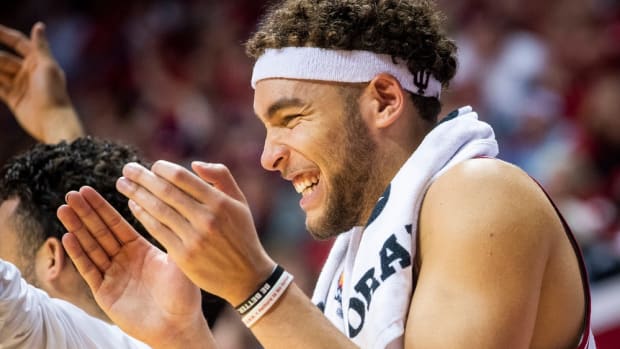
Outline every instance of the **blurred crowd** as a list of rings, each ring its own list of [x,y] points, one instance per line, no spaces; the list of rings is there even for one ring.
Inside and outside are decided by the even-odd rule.
[[[134,145],[150,160],[163,159],[185,164],[194,159],[227,164],[249,200],[262,239],[274,258],[294,273],[301,286],[309,293],[330,244],[311,240],[305,231],[303,215],[297,204],[298,198],[291,185],[259,167],[264,130],[252,112],[252,89],[249,85],[252,63],[245,55],[242,43],[249,36],[266,3],[259,0],[134,0],[130,1],[28,0],[3,0],[0,4],[0,23],[28,33],[34,21],[44,20],[53,52],[66,74],[70,94],[89,134]],[[549,191],[582,245],[592,282],[620,275],[620,3],[615,0],[439,0],[438,4],[446,14],[446,26],[459,45],[459,72],[443,98],[444,114],[461,105],[472,105],[481,118],[494,126],[500,145],[500,157],[523,168]],[[17,125],[7,109],[0,109],[0,164],[33,142]],[[227,348],[252,348],[250,336],[229,335],[240,331],[232,315],[219,323],[217,332]]]
[[[500,145],[500,157],[520,166],[545,187],[560,209],[582,245],[592,281],[596,282],[620,273],[620,2],[604,0],[564,0],[542,1],[505,0],[501,1],[444,1],[442,5],[450,20],[450,27],[459,47],[460,67],[446,102],[451,105],[472,104],[482,117],[494,126]]]

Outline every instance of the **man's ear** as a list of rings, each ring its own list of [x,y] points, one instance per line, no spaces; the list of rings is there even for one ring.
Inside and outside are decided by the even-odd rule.
[[[50,282],[55,280],[60,276],[62,271],[65,267],[67,262],[65,252],[59,239],[50,236],[42,245],[37,252],[36,261],[36,267],[39,280],[46,282]]]
[[[374,77],[369,84],[367,88],[369,95],[374,101],[371,105],[375,108],[372,111],[375,116],[374,123],[377,128],[385,128],[395,122],[403,113],[406,95],[398,80],[391,75],[386,73],[381,73]]]

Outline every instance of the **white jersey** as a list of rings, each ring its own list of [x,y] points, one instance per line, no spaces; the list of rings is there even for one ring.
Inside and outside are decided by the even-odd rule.
[[[0,259],[0,349],[26,348],[31,349],[92,349],[104,348],[125,349],[148,349],[147,345],[127,335],[117,327],[89,315],[85,312],[72,304],[59,299],[51,298],[45,292],[30,285],[22,278],[18,269],[13,265]]]

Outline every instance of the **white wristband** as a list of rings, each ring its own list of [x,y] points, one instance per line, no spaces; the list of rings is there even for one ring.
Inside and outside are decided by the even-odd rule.
[[[243,323],[249,328],[261,318],[278,300],[284,293],[293,280],[293,276],[284,270],[281,275],[275,283],[270,289],[251,310],[242,316]]]

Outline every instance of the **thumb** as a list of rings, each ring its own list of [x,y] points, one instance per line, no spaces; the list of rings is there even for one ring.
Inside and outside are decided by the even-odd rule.
[[[48,41],[45,35],[45,24],[42,22],[37,22],[33,27],[31,31],[31,38],[34,48],[40,52],[49,55],[50,51]]]
[[[229,170],[225,165],[221,164],[208,163],[199,161],[193,161],[191,166],[195,173],[202,179],[212,184],[216,188],[222,192],[241,202],[246,203],[245,197]]]

